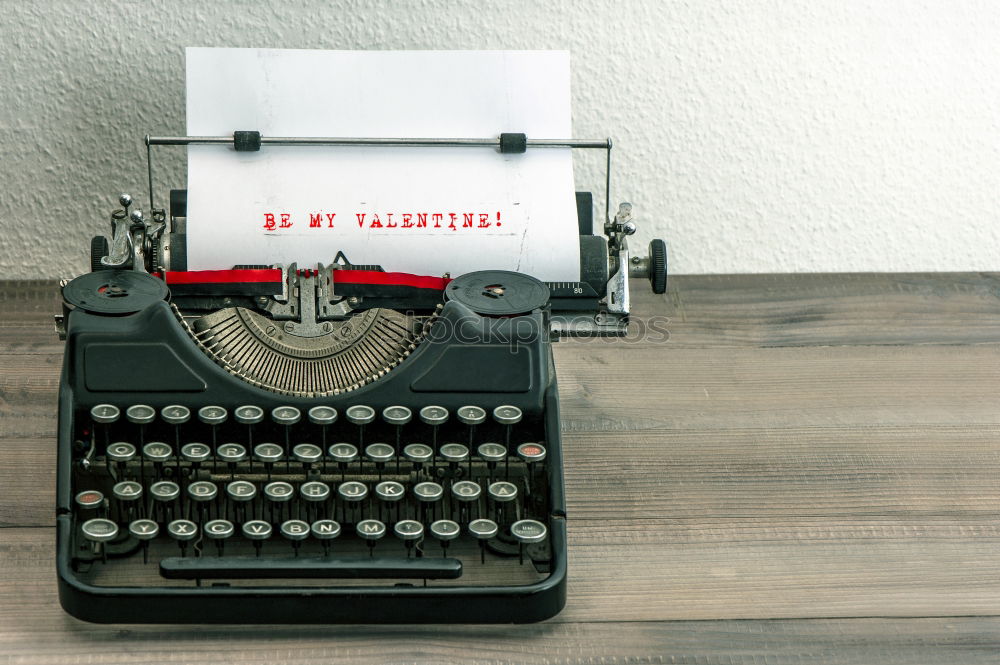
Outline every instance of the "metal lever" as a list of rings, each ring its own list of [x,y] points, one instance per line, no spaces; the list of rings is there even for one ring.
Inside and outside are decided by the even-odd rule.
[[[160,562],[160,575],[168,579],[299,579],[329,578],[372,579],[458,579],[462,574],[462,561],[449,557],[404,558],[400,557],[360,558],[337,558],[315,557],[304,558],[212,557],[167,557]]]
[[[124,210],[116,210],[112,215],[112,240],[109,254],[101,258],[101,265],[111,268],[120,268],[125,266],[132,257],[132,249],[131,222]]]

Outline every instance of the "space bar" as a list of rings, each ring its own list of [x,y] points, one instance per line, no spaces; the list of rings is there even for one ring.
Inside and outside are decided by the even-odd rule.
[[[293,557],[273,558],[243,557],[209,557],[170,557],[160,560],[160,576],[169,579],[281,579],[304,578],[359,579],[456,579],[462,575],[462,561],[447,557],[419,558],[390,557],[370,558]]]

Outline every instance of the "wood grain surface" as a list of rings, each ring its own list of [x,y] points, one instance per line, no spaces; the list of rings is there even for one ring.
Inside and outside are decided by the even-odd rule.
[[[636,293],[632,333],[626,341],[564,341],[555,346],[563,415],[570,540],[569,603],[552,621],[530,626],[302,627],[98,626],[80,622],[62,613],[55,595],[53,525],[55,406],[62,347],[52,331],[52,316],[61,305],[52,282],[0,282],[0,477],[0,663],[314,662],[595,663],[991,663],[1000,661],[1000,280],[997,274],[675,276],[665,296]]]

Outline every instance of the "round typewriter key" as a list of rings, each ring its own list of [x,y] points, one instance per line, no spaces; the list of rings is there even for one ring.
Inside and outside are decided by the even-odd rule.
[[[300,462],[307,465],[320,461],[322,458],[322,448],[313,444],[306,443],[296,444],[292,452],[294,458]]]
[[[412,418],[412,413],[410,409],[404,406],[391,406],[384,409],[382,413],[383,420],[390,425],[400,426],[408,424]]]
[[[469,459],[469,450],[465,445],[456,443],[448,443],[441,446],[439,453],[444,460],[454,464],[460,463]]]
[[[225,539],[231,537],[235,532],[235,527],[229,520],[221,519],[216,519],[206,522],[203,528],[204,534],[211,539]]]
[[[329,447],[328,453],[331,458],[341,464],[346,464],[357,460],[359,455],[357,447],[349,443],[336,443]]]
[[[213,501],[218,495],[218,488],[213,482],[207,481],[196,481],[187,486],[187,494],[193,501],[203,503]]]
[[[244,425],[253,425],[261,423],[265,414],[261,407],[253,405],[244,405],[237,407],[234,411],[234,418],[237,423]]]
[[[134,424],[144,425],[152,422],[157,412],[151,406],[139,404],[131,406],[126,409],[126,419]]]
[[[310,525],[306,522],[301,520],[293,519],[282,522],[280,526],[280,531],[283,537],[292,542],[296,557],[297,556],[301,542],[307,538],[310,533]]]
[[[340,524],[333,520],[327,519],[322,519],[313,522],[310,529],[312,536],[321,542],[324,550],[324,554],[328,555],[330,551],[330,541],[336,538],[340,535],[341,529]]]
[[[268,539],[272,534],[273,530],[271,525],[267,522],[262,520],[250,520],[243,523],[241,527],[242,535],[246,538],[253,541],[259,541]]]
[[[200,408],[198,412],[198,417],[201,422],[208,425],[216,426],[225,422],[228,414],[226,409],[220,406],[209,405]]]
[[[499,527],[494,521],[487,519],[477,519],[470,522],[468,526],[469,533],[479,540],[486,540],[496,537],[499,532]]]
[[[477,500],[481,494],[481,487],[476,483],[471,481],[463,480],[454,483],[451,488],[452,494],[457,500],[464,502],[472,502]]]
[[[206,444],[200,443],[188,443],[181,447],[181,455],[183,459],[193,464],[199,464],[210,458],[211,450]]]
[[[416,520],[406,519],[397,522],[394,526],[393,530],[396,537],[405,542],[407,550],[407,557],[411,555],[415,542],[423,538],[424,526]]]
[[[523,443],[518,446],[516,455],[529,464],[543,461],[546,456],[546,450],[544,446],[536,443]]]
[[[159,526],[155,521],[148,519],[138,519],[133,521],[129,525],[129,532],[132,536],[141,541],[146,541],[154,539],[159,534]]]
[[[220,460],[233,465],[243,461],[247,458],[247,453],[246,449],[243,445],[236,443],[224,443],[217,450],[217,456]]]
[[[403,452],[403,456],[407,459],[415,464],[422,464],[430,461],[433,457],[433,449],[424,444],[416,443],[405,446]]]
[[[314,424],[323,426],[333,424],[337,419],[337,411],[333,407],[321,405],[310,408],[308,412],[308,419]]]
[[[99,518],[86,520],[81,526],[81,530],[85,538],[94,543],[104,543],[115,539],[119,532],[117,524],[109,519]]]
[[[470,522],[468,526],[469,532],[479,541],[479,545],[481,556],[481,562],[485,564],[486,541],[496,536],[499,532],[499,527],[494,521],[487,519],[475,519]]]
[[[339,485],[337,491],[338,495],[342,499],[349,502],[359,502],[364,500],[368,494],[368,489],[366,485],[357,481],[347,481]]]
[[[491,442],[480,444],[477,451],[479,457],[488,463],[496,464],[503,461],[506,457],[506,450],[502,444]]]
[[[93,421],[99,424],[110,424],[116,422],[120,416],[120,410],[116,406],[109,404],[99,404],[91,408],[90,414]]]
[[[493,417],[496,422],[502,425],[513,425],[519,423],[522,418],[522,411],[518,407],[509,405],[503,405],[495,408],[493,412]]]
[[[133,481],[122,481],[115,484],[112,489],[112,493],[115,498],[122,501],[133,501],[141,498],[144,489],[140,483]]]
[[[512,483],[503,481],[499,481],[490,484],[488,488],[488,494],[491,499],[497,502],[504,503],[515,500],[517,496],[517,487]]]
[[[301,420],[301,413],[298,408],[291,406],[280,406],[273,409],[271,413],[272,420],[277,424],[287,426],[295,425]]]
[[[291,484],[283,481],[276,481],[266,484],[263,490],[264,495],[271,501],[276,502],[285,502],[290,500],[294,495],[294,489]]]
[[[161,409],[161,419],[168,424],[175,425],[179,425],[187,423],[191,415],[189,407],[181,405],[171,405]]]
[[[356,425],[366,425],[374,421],[375,415],[375,411],[372,407],[364,405],[354,405],[346,409],[345,414],[348,421]]]
[[[439,483],[428,481],[416,484],[413,488],[413,492],[419,501],[424,502],[434,502],[440,500],[444,493],[443,487]]]
[[[461,423],[472,426],[478,425],[484,422],[486,418],[486,414],[485,410],[477,406],[462,406],[456,412],[456,417]]]
[[[85,510],[92,510],[102,507],[104,503],[104,495],[100,491],[94,490],[85,490],[76,494],[75,498],[75,502],[78,507]]]
[[[380,500],[388,502],[396,502],[401,500],[405,495],[405,489],[403,485],[394,481],[384,481],[377,484],[374,490],[375,494]]]
[[[149,488],[149,492],[153,499],[159,502],[164,503],[174,501],[180,494],[180,490],[178,485],[171,481],[160,481],[152,484]]]
[[[330,487],[326,483],[318,481],[311,481],[302,484],[299,489],[300,495],[303,500],[310,502],[321,502],[326,500],[330,497],[331,493]]]
[[[230,481],[226,486],[226,493],[229,499],[235,502],[245,503],[254,499],[257,494],[256,486],[251,482],[243,480]]]
[[[218,555],[223,557],[225,540],[231,537],[235,532],[235,527],[229,520],[223,519],[214,519],[204,524],[203,531],[206,537],[216,541]]]
[[[448,411],[443,407],[431,405],[423,407],[419,413],[420,419],[428,425],[437,426],[444,424],[448,419]]]
[[[167,526],[167,532],[169,536],[179,541],[189,541],[194,539],[198,533],[197,525],[192,521],[184,519],[170,521]]]
[[[444,543],[453,540],[459,536],[461,531],[459,524],[451,520],[444,519],[435,521],[431,524],[429,530],[432,536]]]
[[[274,443],[264,443],[257,445],[254,449],[254,455],[257,460],[267,464],[272,464],[281,460],[284,454],[282,447]]]
[[[117,442],[111,444],[107,450],[107,458],[113,461],[123,463],[130,461],[136,456],[136,449],[133,444],[125,442]]]
[[[371,519],[367,519],[359,522],[356,526],[357,535],[363,539],[369,541],[369,548],[373,547],[375,542],[385,536],[387,530],[385,524],[379,520]]]
[[[374,462],[383,464],[393,459],[395,452],[391,445],[384,443],[374,443],[366,447],[365,454],[368,459]]]
[[[186,556],[187,546],[188,542],[196,538],[198,534],[198,527],[194,522],[184,519],[169,521],[166,528],[167,534],[173,539],[178,542],[182,556]]]
[[[459,524],[451,520],[443,519],[434,522],[430,525],[429,530],[432,536],[441,544],[442,550],[442,554],[446,556],[449,543],[460,535],[461,529]]]
[[[250,520],[243,523],[241,527],[241,531],[244,537],[252,542],[255,548],[256,556],[260,556],[262,548],[263,541],[271,537],[273,531],[271,526],[268,522],[261,520]]]
[[[547,534],[547,527],[543,524],[535,520],[525,519],[514,523],[510,528],[511,535],[522,544],[538,543],[544,540]]]
[[[168,444],[161,442],[150,442],[143,447],[143,456],[148,460],[155,463],[163,463],[169,460],[172,455],[172,449]]]

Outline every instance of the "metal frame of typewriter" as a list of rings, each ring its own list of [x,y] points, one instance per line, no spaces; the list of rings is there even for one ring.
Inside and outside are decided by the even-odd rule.
[[[661,240],[648,257],[630,256],[626,238],[636,230],[628,203],[603,225],[607,238],[593,233],[593,205],[590,193],[577,193],[581,238],[581,281],[550,285],[550,305],[513,318],[484,318],[455,301],[436,307],[432,327],[442,320],[463,330],[462,340],[428,337],[382,377],[331,395],[281,394],[238,379],[197,345],[185,318],[237,302],[274,316],[302,278],[294,265],[283,269],[281,295],[238,294],[177,295],[125,316],[108,316],[66,306],[56,321],[57,331],[67,342],[59,399],[57,506],[57,563],[60,602],[71,615],[93,622],[304,623],[499,623],[540,621],[559,612],[566,602],[566,523],[558,397],[550,343],[562,336],[623,336],[629,315],[628,276],[646,278],[660,294],[666,287],[666,255]],[[413,402],[415,398],[453,410],[470,403],[488,407],[509,403],[523,410],[526,425],[544,433],[548,454],[545,466],[550,511],[548,577],[522,586],[419,586],[414,584],[350,586],[288,586],[276,580],[254,586],[223,585],[176,587],[96,586],[81,580],[73,568],[78,539],[72,482],[88,411],[95,404],[140,401],[157,409],[176,403],[216,404],[231,410],[245,403],[263,407],[328,405],[338,409],[362,403],[378,409]],[[173,190],[170,215],[154,208],[150,219],[128,211],[129,199],[112,216],[112,243],[94,238],[92,269],[116,268],[162,275],[185,268],[186,201],[183,191]],[[420,145],[491,145],[503,152],[522,152],[533,144],[521,135],[501,135],[500,139],[456,140],[306,139],[309,144]],[[320,272],[356,269],[342,256],[314,275],[316,292],[331,296],[329,317],[342,317],[392,303],[384,299],[336,296],[322,290]],[[262,143],[299,144],[303,139],[263,139],[255,132],[237,132],[233,137],[146,139],[146,145],[184,145],[197,142],[229,143],[238,150],[259,149]],[[538,146],[599,147],[607,149],[610,191],[610,140],[598,142],[537,141]],[[484,366],[504,368],[492,382],[469,368]],[[150,203],[152,208],[153,170],[149,156]],[[513,343],[518,361],[510,362]]]

